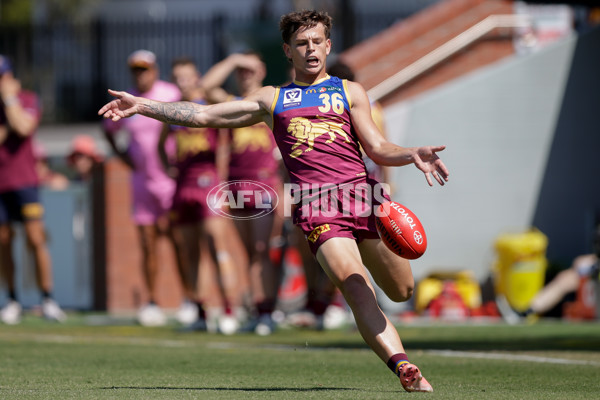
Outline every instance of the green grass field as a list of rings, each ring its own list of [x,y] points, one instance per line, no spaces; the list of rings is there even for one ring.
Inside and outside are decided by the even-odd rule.
[[[600,323],[580,324],[546,321],[533,325],[510,326],[502,324],[461,326],[449,324],[411,325],[398,328],[412,361],[417,364],[434,387],[433,394],[406,394],[397,379],[364,344],[358,333],[351,329],[323,332],[285,329],[265,338],[246,334],[230,336],[201,333],[180,333],[175,325],[159,328],[143,328],[126,322],[101,324],[97,315],[71,315],[66,324],[58,325],[28,315],[18,326],[0,325],[0,399],[7,399],[292,399],[387,399],[407,396],[446,399],[590,399],[600,397]]]

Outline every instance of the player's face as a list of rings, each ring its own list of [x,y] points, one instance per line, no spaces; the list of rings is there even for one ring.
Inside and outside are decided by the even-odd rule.
[[[296,71],[297,79],[301,80],[306,80],[306,78],[319,78],[326,75],[326,59],[331,50],[331,40],[326,38],[324,25],[320,23],[315,26],[310,28],[302,28],[295,32],[290,41],[290,44],[284,44],[284,50],[288,58],[291,59]]]

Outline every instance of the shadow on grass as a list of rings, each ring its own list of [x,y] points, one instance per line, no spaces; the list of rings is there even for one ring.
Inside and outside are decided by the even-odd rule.
[[[112,387],[101,387],[102,390],[183,390],[206,391],[216,391],[263,392],[298,392],[341,391],[366,392],[367,390],[355,388],[325,387],[295,388],[288,387],[276,388],[251,388],[219,387],[207,388],[199,387],[167,387],[161,386],[151,387],[145,386],[147,387],[121,386],[123,387],[114,386]]]

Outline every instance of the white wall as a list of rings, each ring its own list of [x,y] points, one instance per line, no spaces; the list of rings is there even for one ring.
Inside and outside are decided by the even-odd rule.
[[[386,108],[388,134],[393,142],[406,146],[446,144],[448,148],[440,154],[450,171],[450,182],[444,187],[429,187],[421,173],[412,166],[393,169],[392,180],[396,188],[394,199],[406,205],[418,215],[427,232],[429,244],[426,255],[412,263],[416,280],[435,270],[471,269],[480,280],[487,278],[495,255],[493,245],[498,233],[514,231],[519,232],[529,228],[534,214],[567,78],[576,40],[572,37],[532,55],[514,57],[476,72],[411,100]]]

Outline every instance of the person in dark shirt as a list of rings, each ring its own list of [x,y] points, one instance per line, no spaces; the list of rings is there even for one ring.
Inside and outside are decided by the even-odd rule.
[[[56,321],[64,321],[67,316],[52,297],[53,281],[51,259],[47,246],[43,218],[43,208],[40,202],[38,190],[40,184],[36,169],[36,162],[33,149],[33,138],[41,118],[41,108],[36,94],[22,89],[19,80],[14,77],[10,61],[4,56],[0,55],[0,268],[8,287],[8,302],[0,311],[0,320],[7,324],[17,324],[21,321],[22,308],[17,298],[15,283],[15,265],[12,250],[12,244],[14,236],[13,223],[19,222],[23,224],[28,246],[32,249],[36,271],[37,284],[42,294],[42,314],[48,319]]]

